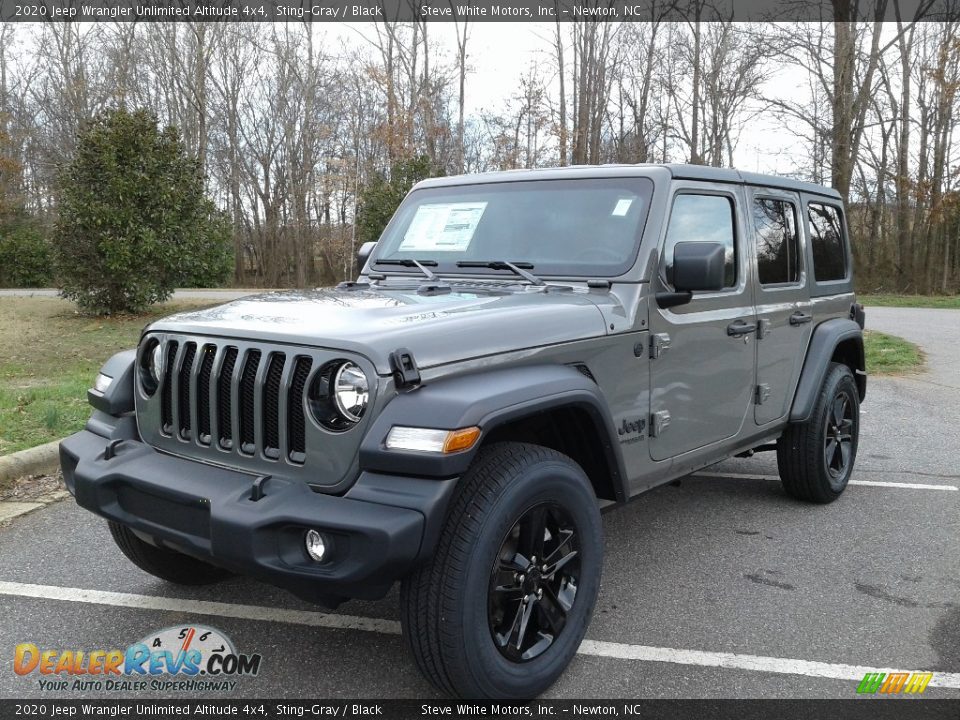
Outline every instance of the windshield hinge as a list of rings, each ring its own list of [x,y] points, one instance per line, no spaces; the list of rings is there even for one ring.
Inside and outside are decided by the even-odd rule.
[[[449,285],[440,283],[428,283],[430,282],[419,285],[417,292],[420,295],[429,296],[433,296],[452,293],[452,289]]]
[[[400,389],[411,387],[419,385],[421,379],[418,367],[411,351],[405,348],[399,348],[389,355],[389,361],[396,387]]]

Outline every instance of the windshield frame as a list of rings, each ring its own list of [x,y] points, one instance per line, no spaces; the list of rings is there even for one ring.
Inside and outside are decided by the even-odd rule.
[[[405,216],[411,205],[433,199],[441,201],[453,192],[482,194],[486,188],[496,187],[498,191],[507,191],[520,185],[542,185],[556,183],[581,185],[586,184],[619,185],[634,192],[643,202],[642,216],[638,219],[632,244],[619,264],[604,263],[600,264],[562,262],[534,263],[533,273],[542,278],[607,279],[621,277],[634,267],[655,197],[656,185],[653,179],[644,175],[618,174],[564,178],[534,178],[520,180],[452,183],[417,187],[407,194],[384,229],[369,259],[368,271],[391,276],[411,276],[410,268],[377,264],[381,259],[394,260],[399,253],[383,254],[384,240],[390,237]],[[505,278],[504,270],[478,267],[464,268],[456,266],[458,258],[445,259],[426,252],[415,253],[418,261],[427,259],[438,261],[436,266],[431,265],[431,270],[441,276],[478,276]],[[530,263],[533,259],[519,255],[508,257],[485,257],[481,260]],[[518,282],[525,282],[511,273],[511,277]]]

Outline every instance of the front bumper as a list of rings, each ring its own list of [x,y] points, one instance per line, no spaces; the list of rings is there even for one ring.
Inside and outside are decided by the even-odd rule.
[[[167,547],[284,588],[307,600],[333,607],[348,598],[376,599],[383,596],[397,579],[431,554],[456,479],[432,480],[363,473],[347,493],[339,497],[314,492],[303,482],[272,478],[262,483],[262,496],[255,500],[252,488],[257,476],[161,453],[136,438],[112,439],[90,430],[98,425],[91,420],[88,428],[61,441],[60,458],[66,485],[81,507],[128,527],[158,546]],[[321,564],[311,560],[304,550],[304,533],[313,527],[332,539],[332,552]]]

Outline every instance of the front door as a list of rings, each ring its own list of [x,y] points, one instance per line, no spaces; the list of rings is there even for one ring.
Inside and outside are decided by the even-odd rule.
[[[723,291],[694,294],[690,303],[665,309],[651,302],[650,320],[651,340],[650,380],[651,384],[650,452],[653,460],[664,460],[730,438],[740,431],[750,411],[754,393],[756,319],[753,300],[743,212],[744,188],[720,183],[677,182],[667,227],[660,241],[659,270],[652,283],[654,293],[674,290],[670,283],[674,245],[680,242],[700,241],[719,242],[726,247],[726,279]]]
[[[754,234],[757,271],[755,293],[759,326],[757,338],[757,394],[755,408],[756,425],[762,425],[781,419],[787,413],[801,369],[812,327],[812,308],[807,287],[799,208],[799,198],[795,193],[763,188],[750,188],[750,216]]]

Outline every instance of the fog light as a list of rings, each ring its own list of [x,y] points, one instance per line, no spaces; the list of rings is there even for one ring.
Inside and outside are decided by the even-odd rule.
[[[324,560],[328,548],[323,535],[317,531],[312,529],[307,531],[305,539],[305,547],[308,554],[314,561],[321,562]]]

